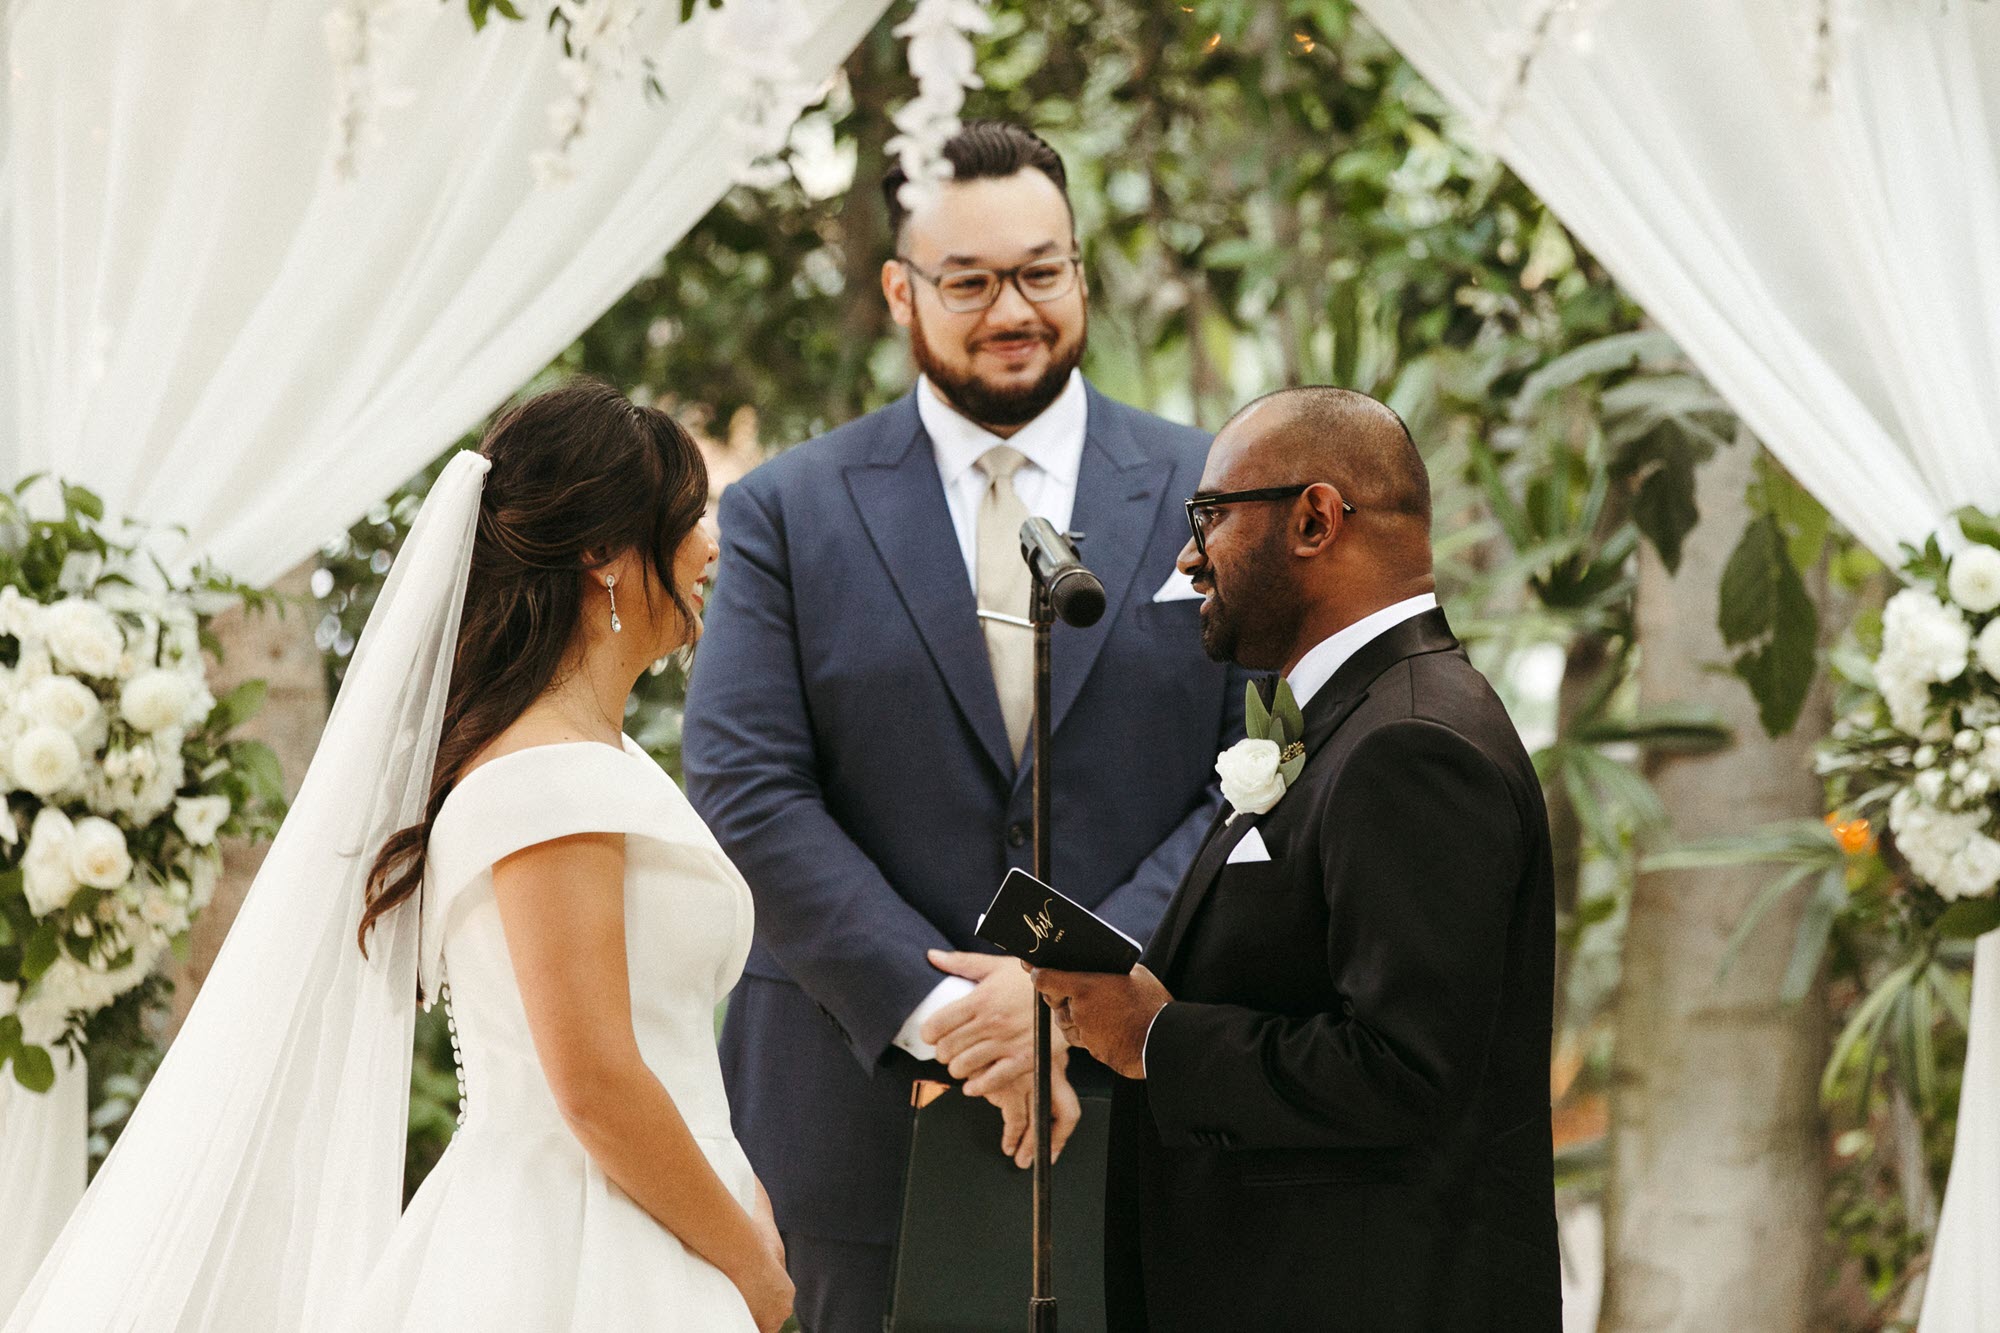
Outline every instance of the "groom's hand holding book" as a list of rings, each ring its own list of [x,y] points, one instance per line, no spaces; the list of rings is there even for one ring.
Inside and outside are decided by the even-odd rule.
[[[1082,1048],[1123,1078],[1143,1081],[1145,1042],[1153,1020],[1173,998],[1156,976],[1143,965],[1134,965],[1128,974],[1112,974],[1033,969],[1031,975],[1034,987],[1051,1005],[1057,1027],[1072,1046]]]
[[[1172,997],[1149,970],[1136,964],[1142,950],[1137,942],[1052,887],[1017,869],[1009,873],[975,933],[1017,958],[1029,969],[1033,987],[1047,999],[1063,1041],[1085,1050],[1124,1078],[1142,1079],[1145,1036],[1153,1018]]]

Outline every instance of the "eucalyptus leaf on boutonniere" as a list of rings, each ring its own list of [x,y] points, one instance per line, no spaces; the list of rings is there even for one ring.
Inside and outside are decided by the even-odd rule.
[[[1261,814],[1275,806],[1303,768],[1306,757],[1303,744],[1304,722],[1288,682],[1279,680],[1272,705],[1267,707],[1254,681],[1246,689],[1246,737],[1220,754],[1215,766],[1225,798],[1233,808],[1228,823],[1242,813]]]

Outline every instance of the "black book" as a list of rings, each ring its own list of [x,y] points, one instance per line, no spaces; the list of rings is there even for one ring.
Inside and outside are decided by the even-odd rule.
[[[1143,952],[1139,943],[1086,908],[1021,869],[1011,869],[976,926],[974,934],[1008,954],[1035,966],[1067,971],[1123,974],[1131,971]]]

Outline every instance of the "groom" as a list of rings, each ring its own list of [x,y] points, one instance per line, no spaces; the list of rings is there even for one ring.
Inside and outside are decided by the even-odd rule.
[[[1121,1075],[1114,1100],[1107,1208],[1107,1292],[1113,1329],[1196,1333],[1287,1328],[1400,1333],[1560,1329],[1549,1093],[1554,931],[1549,835],[1538,779],[1500,701],[1455,640],[1433,596],[1427,471],[1399,418],[1377,401],[1339,389],[1309,388],[1277,393],[1250,405],[1218,433],[1189,512],[1192,535],[1178,562],[1203,592],[1201,639],[1211,655],[1280,674],[1303,713],[1302,765],[1283,792],[1224,790],[1247,808],[1213,827],[1140,965],[1129,976],[1036,973],[1066,1035]]]

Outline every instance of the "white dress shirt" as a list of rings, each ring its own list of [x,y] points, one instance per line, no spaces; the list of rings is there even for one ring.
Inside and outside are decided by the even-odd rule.
[[[1309,650],[1286,677],[1298,706],[1303,710],[1323,686],[1361,649],[1387,631],[1409,619],[1439,607],[1435,594],[1427,593],[1406,599],[1377,611],[1332,634]],[[1147,1028],[1146,1041],[1142,1043],[1142,1075],[1145,1067],[1145,1048],[1158,1017],[1157,1011]]]
[[[932,444],[949,511],[971,586],[977,586],[977,515],[988,482],[976,463],[991,447],[1004,444],[1018,450],[1028,461],[1013,474],[1014,492],[1031,515],[1047,519],[1061,532],[1070,526],[1087,424],[1087,398],[1081,373],[1073,370],[1063,391],[1045,410],[1010,437],[997,436],[951,407],[926,377],[919,378],[916,393],[919,416]],[[920,1059],[935,1058],[935,1047],[919,1036],[922,1025],[934,1013],[972,991],[973,982],[950,975],[944,978],[909,1016],[893,1040],[895,1045]]]
[[[1000,437],[964,416],[941,396],[926,376],[919,379],[916,393],[919,416],[932,444],[952,521],[971,583],[977,585],[977,515],[988,482],[976,463],[988,450],[1003,443],[1019,451],[1028,462],[1014,473],[1014,492],[1031,515],[1048,519],[1061,532],[1069,528],[1087,425],[1087,398],[1081,373],[1073,370],[1065,389],[1044,411],[1010,437]]]

